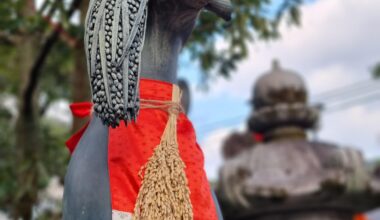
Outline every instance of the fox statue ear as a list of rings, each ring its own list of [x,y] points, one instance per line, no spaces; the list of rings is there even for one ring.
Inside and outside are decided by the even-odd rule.
[[[205,8],[208,10],[213,12],[227,21],[231,20],[231,17],[233,9],[232,5],[231,0],[211,0],[206,6]]]

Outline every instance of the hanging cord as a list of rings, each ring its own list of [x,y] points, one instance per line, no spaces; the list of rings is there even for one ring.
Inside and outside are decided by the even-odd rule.
[[[188,187],[188,182],[185,171],[186,167],[180,156],[178,147],[177,132],[177,117],[183,110],[180,104],[181,93],[177,86],[173,86],[173,96],[171,101],[141,100],[141,108],[160,109],[169,112],[169,117],[159,145],[155,149],[153,154],[149,159],[147,163],[143,166],[139,175],[142,179],[142,183],[135,206],[133,220],[157,220],[161,219],[170,220],[193,220],[192,205],[190,199],[190,191]]]
[[[184,110],[181,104],[177,102],[170,101],[152,100],[141,99],[140,102],[141,109],[157,109],[165,111],[169,113],[170,114],[175,114],[177,115],[183,112],[184,112]]]

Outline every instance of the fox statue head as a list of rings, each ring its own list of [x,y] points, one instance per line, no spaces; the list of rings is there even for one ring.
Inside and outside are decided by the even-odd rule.
[[[105,125],[115,127],[122,121],[128,122],[136,119],[139,111],[139,82],[142,62],[141,57],[144,47],[146,32],[150,29],[161,28],[168,32],[165,37],[170,38],[179,33],[181,37],[176,39],[183,46],[192,30],[200,11],[204,8],[215,13],[226,20],[230,20],[232,8],[230,0],[91,0],[87,14],[85,32],[85,47],[93,97],[94,111],[102,120]]]

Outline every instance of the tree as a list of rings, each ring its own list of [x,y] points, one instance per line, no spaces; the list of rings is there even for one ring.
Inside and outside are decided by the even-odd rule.
[[[372,73],[375,78],[380,78],[380,62],[376,64],[372,69]]]
[[[199,60],[201,68],[206,77],[213,73],[217,76],[221,75],[226,77],[230,76],[231,72],[236,68],[237,63],[248,56],[248,52],[247,47],[249,43],[258,40],[274,40],[281,36],[278,30],[280,22],[285,18],[290,25],[300,25],[300,15],[299,6],[304,2],[301,0],[284,0],[280,1],[268,0],[233,0],[234,10],[235,10],[231,22],[226,24],[224,21],[209,13],[202,13],[196,28],[188,45],[188,49],[193,59]],[[225,42],[226,48],[218,49],[218,45],[222,38]],[[275,5],[276,3],[280,5],[277,8]]]
[[[14,180],[15,191],[13,195],[8,195],[8,200],[11,205],[10,210],[13,218],[31,219],[32,215],[32,207],[37,202],[38,190],[43,184],[44,172],[49,165],[43,163],[45,154],[49,149],[45,149],[47,142],[46,137],[48,136],[43,137],[43,131],[40,118],[41,114],[38,100],[39,98],[38,84],[41,80],[40,76],[49,53],[60,35],[64,22],[69,20],[70,17],[78,7],[81,1],[77,0],[73,1],[71,6],[66,10],[61,1],[45,1],[40,9],[36,9],[34,0],[24,0],[22,1],[8,1],[8,8],[1,8],[2,12],[11,11],[1,15],[5,18],[0,20],[9,22],[9,24],[1,22],[1,40],[6,43],[4,47],[12,48],[17,51],[14,60],[21,65],[15,65],[14,72],[18,73],[18,78],[19,82],[14,92],[18,97],[18,116],[14,128],[14,149],[9,152],[6,156],[5,161],[13,161],[10,173]],[[60,11],[61,24],[51,26],[49,21],[52,16]],[[40,38],[44,39],[42,45],[40,45]]]
[[[18,115],[15,123],[11,120],[7,120],[11,115],[0,107],[0,126],[7,128],[0,131],[0,144],[5,145],[0,151],[0,206],[12,212],[14,218],[30,219],[32,214],[32,207],[38,202],[37,192],[44,187],[47,179],[54,174],[62,175],[64,166],[67,156],[62,150],[63,141],[65,137],[65,131],[55,132],[51,122],[44,121],[44,115],[52,102],[59,98],[63,98],[75,101],[83,101],[89,99],[88,81],[82,44],[84,15],[88,4],[88,0],[72,0],[68,2],[60,0],[41,0],[38,9],[34,0],[20,0],[16,1],[4,1],[0,6],[0,87],[1,91],[0,98],[5,94],[12,94],[17,97],[18,105]],[[200,61],[201,67],[206,76],[216,75],[229,76],[238,62],[247,57],[247,46],[250,41],[275,39],[279,37],[278,28],[280,21],[286,18],[290,24],[299,24],[299,6],[302,0],[283,0],[274,13],[267,10],[280,1],[268,0],[234,0],[235,13],[231,22],[226,23],[210,13],[202,13],[192,37],[186,49],[190,52],[192,58]],[[80,22],[73,22],[70,18],[76,11],[80,12]],[[228,46],[223,49],[218,49],[218,43],[223,37],[226,41]],[[80,126],[81,122],[75,122],[74,129]],[[47,98],[42,103],[41,94]]]

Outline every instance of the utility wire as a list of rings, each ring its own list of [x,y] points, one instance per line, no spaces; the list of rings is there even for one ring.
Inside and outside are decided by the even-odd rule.
[[[372,103],[378,101],[380,101],[380,92],[376,93],[362,97],[357,98],[346,102],[342,102],[342,103],[329,106],[329,105],[325,106],[325,113],[331,113],[343,110],[356,105],[364,103],[367,104]],[[232,117],[224,119],[204,123],[198,126],[197,125],[198,130],[203,132],[211,130],[221,124],[233,122],[237,120],[240,120],[247,116],[242,114],[240,115],[236,115]]]
[[[338,104],[342,102],[344,102],[367,95],[380,92],[380,83],[379,86],[376,88],[371,88],[364,90],[360,91],[356,91],[351,94],[352,93],[347,93],[345,94],[334,98],[321,100],[313,100],[311,103],[315,105],[320,103],[327,106],[332,105]]]
[[[359,97],[346,102],[344,102],[330,106],[327,107],[326,110],[327,113],[334,112],[341,110],[343,110],[356,105],[366,103],[364,104],[372,103],[378,101],[380,101],[380,90],[379,92],[364,96]]]
[[[217,120],[209,122],[204,123],[196,127],[199,128],[196,130],[202,131],[202,132],[211,130],[219,125],[223,124],[228,123],[234,122],[238,120],[242,120],[247,115],[239,114],[241,115],[236,115],[232,117],[219,120]]]
[[[372,89],[380,88],[380,80],[377,81],[373,80],[368,80],[356,83],[336,89],[321,93],[314,96],[312,100],[319,100],[336,99],[342,97],[347,96],[350,94],[354,94],[356,93],[364,90],[364,91]]]
[[[314,100],[320,100],[325,98],[325,101],[322,101],[326,113],[334,112],[346,109],[349,107],[364,103],[371,103],[376,101],[380,101],[380,81],[368,80],[369,81],[364,81],[353,84],[316,95]],[[204,131],[211,130],[212,128],[224,123],[227,123],[242,119],[248,115],[239,114],[241,115],[236,115],[229,118],[207,122],[197,126],[200,131]],[[335,99],[339,99],[339,101],[335,101],[325,102],[329,99],[332,99],[333,96]],[[350,94],[354,91],[356,92],[352,95]],[[318,103],[314,101],[313,103]]]

